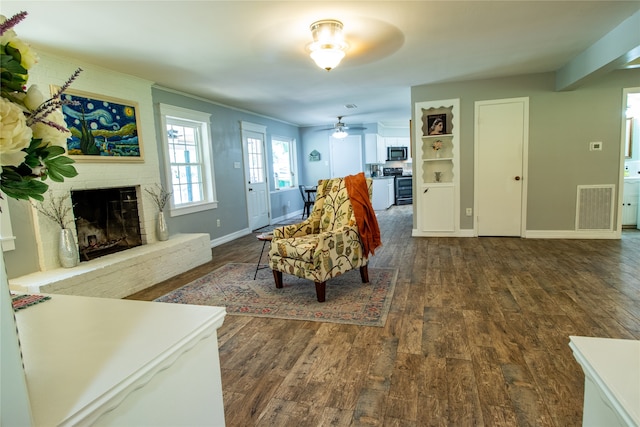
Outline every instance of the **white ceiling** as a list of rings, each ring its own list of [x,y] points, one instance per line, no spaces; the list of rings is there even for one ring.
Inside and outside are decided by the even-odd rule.
[[[332,125],[339,114],[347,124],[378,122],[407,122],[410,117],[410,87],[414,85],[553,71],[558,69],[640,9],[640,1],[242,1],[41,1],[3,0],[0,10],[6,17],[25,9],[30,14],[16,29],[20,37],[37,48],[147,79],[164,86],[298,125]],[[306,48],[311,41],[309,26],[314,21],[328,18],[342,20],[350,48],[342,63],[330,73],[318,68],[307,55]],[[345,104],[355,104],[358,108],[348,109]]]

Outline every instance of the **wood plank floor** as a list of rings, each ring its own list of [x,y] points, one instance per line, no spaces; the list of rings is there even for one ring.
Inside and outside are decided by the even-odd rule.
[[[378,214],[384,246],[374,255],[369,266],[399,268],[395,294],[385,328],[246,317],[228,315],[219,331],[220,353],[226,422],[228,426],[485,426],[581,426],[584,377],[568,346],[570,334],[640,340],[640,231],[624,232],[622,240],[541,240],[510,238],[411,238],[411,206],[401,206]],[[256,262],[261,246],[253,234],[213,249],[213,261],[132,296],[131,299],[152,300],[229,262]],[[327,284],[327,299],[331,300],[331,281]]]

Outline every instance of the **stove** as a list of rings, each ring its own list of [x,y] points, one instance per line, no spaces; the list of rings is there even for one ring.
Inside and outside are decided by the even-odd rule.
[[[398,205],[412,204],[412,197],[413,193],[412,188],[412,176],[403,176],[403,168],[399,167],[392,167],[386,168],[386,166],[383,170],[383,176],[395,176],[395,204]]]
[[[384,168],[383,169],[383,176],[402,176],[403,174],[403,168],[401,167],[386,167]]]

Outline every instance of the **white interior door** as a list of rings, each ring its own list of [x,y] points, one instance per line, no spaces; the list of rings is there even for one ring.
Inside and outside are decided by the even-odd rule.
[[[243,151],[245,170],[246,194],[249,228],[253,230],[263,227],[269,224],[269,196],[266,170],[265,139],[266,130],[263,126],[250,124],[243,122],[242,127]]]
[[[528,124],[528,98],[518,98],[475,102],[475,184],[475,205],[477,232],[479,236],[522,236],[524,232],[525,217],[526,163]]]
[[[342,177],[359,173],[363,171],[362,156],[362,145],[361,136],[357,135],[350,135],[345,138],[341,139],[330,137],[330,141],[331,177]]]

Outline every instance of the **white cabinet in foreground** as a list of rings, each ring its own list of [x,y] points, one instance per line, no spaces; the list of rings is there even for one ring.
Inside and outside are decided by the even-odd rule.
[[[583,426],[640,426],[640,341],[615,339],[571,336],[569,345],[573,352],[575,358],[581,366],[585,375],[584,403],[583,414]]]
[[[33,425],[73,426],[77,425],[126,426],[150,425],[159,426],[194,425],[224,426],[225,422],[216,330],[223,324],[225,308],[59,295],[51,295],[51,300],[32,306],[16,313]]]

